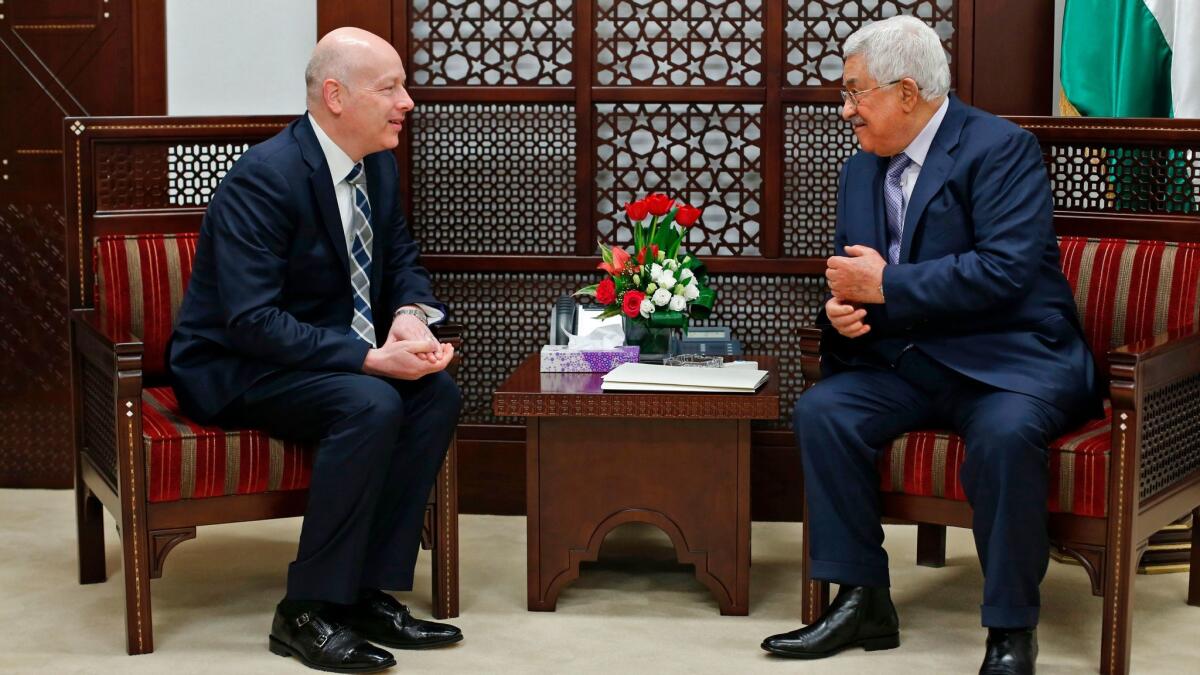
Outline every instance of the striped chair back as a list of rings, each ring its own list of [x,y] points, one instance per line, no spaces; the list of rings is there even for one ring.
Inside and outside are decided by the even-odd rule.
[[[1063,237],[1059,239],[1062,269],[1072,289],[1086,338],[1092,350],[1101,374],[1107,379],[1108,373],[1107,353],[1112,348],[1145,340],[1166,332],[1200,325],[1200,243],[1170,243],[1162,241]]]
[[[143,374],[146,378],[166,375],[166,347],[191,274],[198,233],[181,234],[117,234],[98,237],[94,245],[95,292],[94,303],[104,327],[116,333],[128,333],[141,339],[144,343]]]

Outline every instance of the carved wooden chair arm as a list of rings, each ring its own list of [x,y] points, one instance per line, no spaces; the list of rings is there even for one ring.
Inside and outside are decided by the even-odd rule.
[[[115,368],[117,358],[124,360],[141,357],[144,345],[139,337],[128,333],[117,333],[104,325],[95,309],[78,309],[71,312],[71,323],[74,334],[74,345],[82,357],[101,367],[110,366]]]
[[[1124,458],[1137,467],[1138,485],[1132,487],[1137,490],[1138,501],[1143,502],[1168,489],[1176,486],[1200,469],[1200,327],[1193,326],[1158,335],[1153,338],[1120,347],[1108,352],[1114,425],[1113,462],[1119,466]]]
[[[810,387],[820,379],[821,347],[822,329],[815,326],[804,326],[799,329],[801,370],[805,388]]]

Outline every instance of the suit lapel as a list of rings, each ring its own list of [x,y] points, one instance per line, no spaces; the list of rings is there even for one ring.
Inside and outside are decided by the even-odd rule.
[[[919,176],[906,209],[899,258],[899,262],[909,262],[910,250],[915,231],[919,225],[922,216],[931,199],[945,184],[953,164],[953,159],[936,145],[932,145],[926,157],[925,163],[921,168]]]
[[[329,170],[326,160],[306,114],[295,124],[294,135],[300,147],[302,155],[312,170],[309,177],[310,184],[317,201],[321,218],[331,241],[332,246],[342,266],[347,279],[349,279],[349,261],[344,228],[340,216]]]
[[[874,240],[872,247],[886,258],[887,254],[888,237],[885,205],[883,195],[883,183],[886,172],[886,158],[876,157],[875,172],[871,184],[872,205],[874,217],[871,221],[875,224],[874,231]],[[838,255],[845,255],[845,252],[838,252]]]
[[[912,242],[916,231],[921,223],[922,217],[932,198],[941,190],[949,176],[954,164],[954,160],[951,151],[957,146],[965,116],[964,106],[951,94],[949,106],[927,154],[905,212],[901,246],[899,257],[900,262],[909,262]]]

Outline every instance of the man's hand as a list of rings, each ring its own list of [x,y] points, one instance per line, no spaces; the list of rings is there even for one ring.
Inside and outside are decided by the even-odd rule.
[[[836,296],[830,298],[825,305],[825,311],[833,327],[843,336],[851,339],[859,337],[869,332],[870,326],[863,322],[867,313],[865,309],[856,304],[842,303]]]
[[[432,349],[417,353],[416,357],[431,363],[442,357],[442,347],[424,322],[420,319],[410,314],[401,314],[395,316],[384,344],[385,347],[395,341],[422,341],[430,343]],[[411,305],[404,308],[420,309]]]
[[[454,355],[454,346],[425,340],[393,340],[389,334],[389,339],[382,347],[369,350],[363,365],[363,373],[405,380],[415,380],[429,374],[441,371],[450,363]]]
[[[855,245],[845,247],[846,256],[832,256],[827,261],[826,277],[831,291],[835,297],[843,303],[879,304],[885,302],[881,291],[883,271],[886,263],[877,251],[867,246]]]

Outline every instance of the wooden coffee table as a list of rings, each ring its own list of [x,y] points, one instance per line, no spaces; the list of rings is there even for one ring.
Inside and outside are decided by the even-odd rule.
[[[527,418],[528,609],[553,612],[560,591],[579,576],[579,562],[596,560],[603,538],[616,527],[629,522],[651,523],[663,530],[671,539],[680,562],[694,564],[696,577],[710,589],[724,615],[747,615],[749,608],[750,527],[750,420],[778,418],[779,404],[777,361],[774,357],[747,356],[772,373],[768,381],[754,394],[688,394],[657,392],[601,392],[601,373],[540,373],[537,353],[527,358],[494,394],[493,407],[496,416]]]

